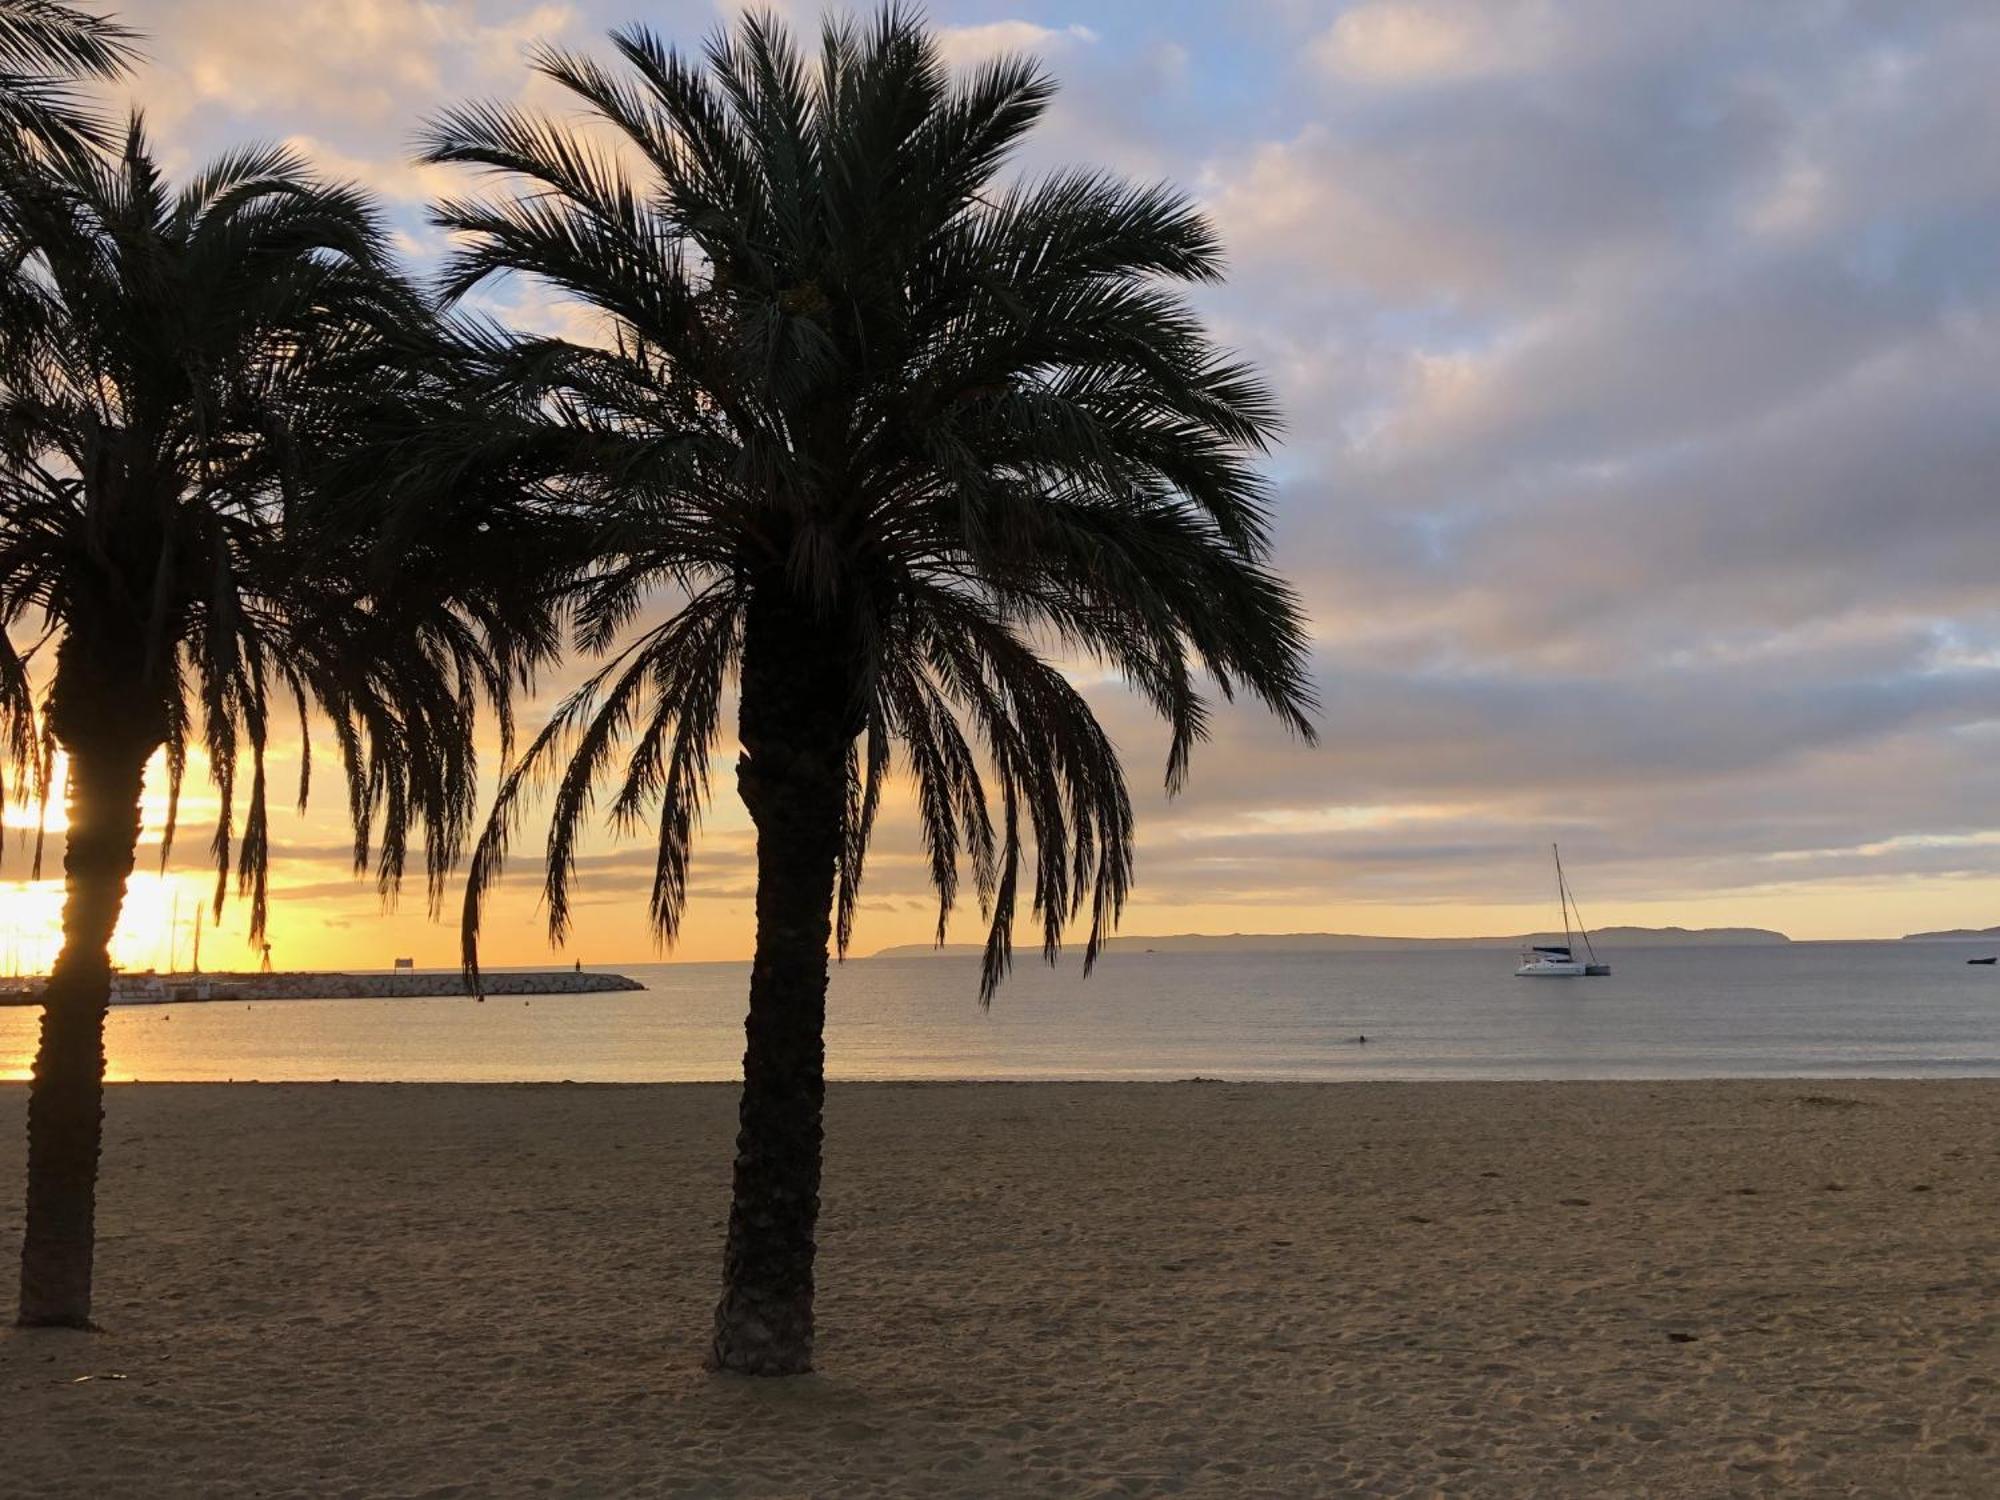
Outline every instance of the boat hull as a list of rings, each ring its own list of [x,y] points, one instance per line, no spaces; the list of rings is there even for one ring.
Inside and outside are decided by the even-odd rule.
[[[1521,966],[1515,971],[1516,977],[1547,978],[1567,978],[1584,977],[1587,967],[1581,962],[1532,962]]]

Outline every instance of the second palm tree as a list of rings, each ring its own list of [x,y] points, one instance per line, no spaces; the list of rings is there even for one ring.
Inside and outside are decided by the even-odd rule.
[[[288,152],[252,149],[223,159],[176,194],[163,184],[136,120],[115,160],[81,151],[0,159],[0,234],[8,250],[0,283],[0,745],[47,797],[57,748],[68,760],[62,946],[47,987],[29,1100],[29,1174],[19,1316],[24,1325],[89,1325],[111,941],[135,859],[148,761],[164,750],[167,855],[189,749],[205,751],[222,807],[212,847],[218,912],[232,874],[249,896],[252,941],[264,931],[269,833],[265,759],[274,721],[316,705],[332,720],[342,753],[360,864],[380,832],[376,872],[386,891],[400,881],[411,829],[422,830],[433,891],[442,888],[475,808],[472,717],[482,698],[503,702],[517,661],[482,589],[485,572],[434,563],[469,546],[402,545],[393,580],[379,570],[393,486],[334,496],[320,478],[370,430],[448,382],[423,301],[386,266],[383,230],[359,193],[316,181]],[[12,644],[14,627],[56,643],[52,671]],[[251,773],[240,824],[238,758]],[[526,599],[509,602],[510,619],[533,616]]]

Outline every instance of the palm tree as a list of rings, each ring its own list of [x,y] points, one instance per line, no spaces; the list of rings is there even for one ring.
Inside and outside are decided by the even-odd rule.
[[[79,78],[115,79],[128,72],[137,54],[138,34],[113,21],[52,0],[0,0],[0,136],[68,152],[84,145],[106,145],[108,136],[101,116],[77,96],[75,84]]]
[[[359,192],[318,182],[284,150],[245,150],[216,162],[176,194],[161,181],[136,118],[116,159],[80,153],[0,164],[0,718],[0,741],[15,777],[48,797],[56,749],[68,759],[63,939],[47,988],[29,1104],[29,1179],[20,1304],[22,1324],[88,1325],[110,943],[135,858],[148,762],[164,749],[167,851],[190,748],[203,751],[222,806],[212,845],[218,914],[232,877],[249,898],[252,944],[264,934],[269,830],[265,762],[273,722],[298,717],[303,752],[309,707],[330,718],[343,762],[359,867],[371,862],[385,894],[397,887],[417,828],[435,901],[477,810],[470,724],[482,699],[502,703],[519,660],[480,626],[495,614],[488,594],[448,601],[442,587],[476,536],[399,540],[393,577],[378,545],[394,492],[333,493],[318,477],[396,410],[422,403],[445,375],[426,348],[427,304],[387,267],[382,227]]]
[[[828,951],[849,940],[869,837],[898,746],[914,787],[944,934],[966,857],[988,923],[981,1000],[1004,976],[1024,877],[1049,958],[1088,907],[1087,970],[1132,878],[1132,809],[1114,745],[1048,652],[1113,666],[1171,726],[1167,786],[1178,789],[1208,719],[1196,672],[1251,694],[1309,737],[1302,620],[1291,591],[1267,569],[1267,492],[1250,461],[1276,429],[1274,401],[1253,373],[1216,349],[1172,283],[1216,280],[1221,251],[1204,218],[1178,193],[1077,170],[1006,186],[994,179],[1053,92],[1033,61],[1004,57],[954,81],[923,24],[894,7],[865,24],[829,19],[813,67],[774,20],[753,17],[707,43],[705,69],[639,28],[613,34],[629,73],[550,49],[534,65],[612,129],[589,134],[510,107],[462,106],[428,127],[427,160],[483,167],[511,189],[439,205],[435,218],[461,240],[444,287],[454,297],[503,272],[533,278],[602,315],[601,342],[524,337],[492,352],[482,404],[501,442],[537,451],[596,534],[597,566],[574,597],[580,644],[618,652],[561,709],[509,772],[472,862],[466,914],[467,964],[475,969],[481,902],[530,787],[555,779],[544,885],[553,936],[565,933],[579,827],[616,762],[613,820],[658,828],[650,917],[664,940],[676,934],[729,678],[739,685],[737,786],[757,832],[756,940],[725,1276],[708,1362],[725,1371],[786,1375],[811,1368]],[[665,619],[627,631],[649,602],[665,598]]]

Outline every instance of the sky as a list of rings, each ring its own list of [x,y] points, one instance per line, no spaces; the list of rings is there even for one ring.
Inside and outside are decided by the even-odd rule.
[[[1218,337],[1260,364],[1282,396],[1289,433],[1272,458],[1280,568],[1300,587],[1312,622],[1322,744],[1306,749],[1253,711],[1224,711],[1180,798],[1158,795],[1164,740],[1116,682],[1086,684],[1127,757],[1141,812],[1138,885],[1126,932],[1329,930],[1427,935],[1519,930],[1554,918],[1547,846],[1556,839],[1591,921],[1764,926],[1833,939],[2000,921],[2000,101],[2000,9],[1976,0],[1679,0],[1672,6],[1606,6],[1591,0],[1055,0],[1031,6],[940,0],[928,7],[953,62],[1020,48],[1042,57],[1062,92],[1017,170],[1084,162],[1178,184],[1205,204],[1229,249],[1230,280],[1198,299]],[[521,62],[536,38],[601,51],[607,29],[636,19],[691,47],[736,9],[712,0],[300,0],[126,0],[120,16],[151,34],[150,62],[131,87],[176,174],[243,140],[287,139],[330,172],[374,187],[418,266],[439,252],[423,204],[464,179],[407,163],[423,115],[470,96],[560,105]],[[385,917],[368,882],[351,878],[340,808],[324,794],[305,816],[275,816],[273,955],[282,966],[452,961],[456,923],[432,924],[416,891]],[[750,951],[751,841],[722,757],[679,957],[740,958]],[[643,915],[651,851],[604,836],[591,847],[572,956],[601,963],[653,955]],[[891,807],[869,875],[856,951],[927,938],[934,920],[905,806]],[[540,962],[531,838],[493,923],[491,962]],[[162,958],[175,877],[134,887],[124,961]],[[32,949],[55,896],[17,891],[0,916],[0,941]],[[511,286],[495,305],[537,327],[563,317],[538,288]],[[244,953],[237,907],[203,955],[212,966]],[[193,781],[183,827],[198,830],[205,806]],[[810,27],[818,6],[777,7]]]

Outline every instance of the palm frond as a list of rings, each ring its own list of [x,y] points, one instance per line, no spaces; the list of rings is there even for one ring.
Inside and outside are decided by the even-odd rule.
[[[138,59],[140,34],[114,21],[54,0],[0,0],[0,131],[53,157],[73,156],[110,143],[109,127],[103,115],[77,86],[84,79],[110,80],[126,76]]]

